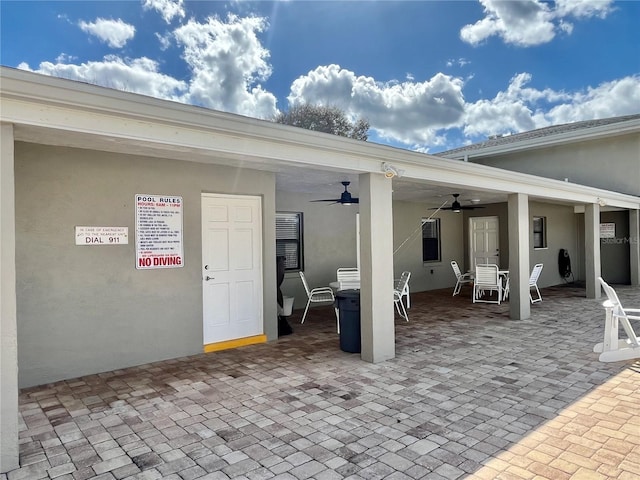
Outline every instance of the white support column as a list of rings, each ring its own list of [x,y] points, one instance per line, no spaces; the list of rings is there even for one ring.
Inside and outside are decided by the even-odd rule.
[[[17,325],[16,300],[15,237],[15,188],[14,165],[14,145],[13,124],[0,124],[0,340],[1,344],[0,353],[0,472],[6,472],[19,467],[18,420],[19,413],[18,405]]]
[[[361,174],[359,178],[361,258],[361,288],[360,292],[362,359],[374,363],[385,361],[395,357],[395,328],[393,294],[393,228],[392,205],[392,182],[380,174]]]
[[[601,274],[600,237],[599,239],[600,219],[600,209],[599,204],[595,203],[586,205],[585,210],[585,266],[586,298],[600,299],[601,295],[601,288],[597,279]]]
[[[631,285],[637,286],[640,285],[640,210],[629,210],[629,236],[630,258],[630,269]]]
[[[528,194],[509,194],[508,199],[508,227],[509,249],[509,280],[510,284],[509,301],[509,307],[510,319],[521,320],[530,318],[531,309],[529,295],[530,260],[529,243],[529,219]]]

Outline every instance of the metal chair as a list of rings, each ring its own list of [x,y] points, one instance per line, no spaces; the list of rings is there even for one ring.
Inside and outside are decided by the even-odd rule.
[[[500,304],[503,297],[503,287],[499,272],[498,266],[494,264],[477,264],[475,272],[473,290],[473,303],[479,302],[488,303],[495,303]],[[483,300],[482,298],[486,292],[493,292],[494,290],[497,294],[497,300]]]
[[[401,274],[401,278],[394,280],[394,290],[401,290],[401,299],[406,297],[406,308],[409,309],[410,307],[410,295],[409,284],[408,282],[401,288],[402,276],[406,274],[410,277],[411,273],[406,271]]]
[[[473,279],[470,273],[462,274],[460,269],[456,261],[451,261],[451,265],[457,280],[452,297],[460,293],[461,287],[465,284],[473,284]]]
[[[402,303],[402,298],[406,289],[408,297],[408,283],[411,276],[411,272],[406,271],[402,273],[401,277],[394,288],[394,304],[397,311],[406,321],[409,321],[407,312],[403,302]]]
[[[358,267],[343,267],[337,269],[338,290],[353,289],[360,289],[360,273]]]
[[[542,298],[538,287],[537,282],[543,268],[543,264],[536,264],[533,268],[529,281],[529,292],[530,300],[532,304],[534,303],[541,302]],[[535,300],[531,293],[531,289],[535,289],[537,296]]]
[[[326,303],[330,302],[335,305],[335,299],[333,291],[330,286],[324,287],[318,287],[310,289],[304,273],[300,270],[299,274],[306,292],[308,299],[301,322],[302,325],[305,320],[307,313],[311,303]],[[338,313],[337,308],[335,308],[337,321],[338,319]]]

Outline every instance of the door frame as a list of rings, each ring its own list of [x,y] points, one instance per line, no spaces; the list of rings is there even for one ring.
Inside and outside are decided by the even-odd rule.
[[[263,197],[259,195],[248,195],[205,192],[201,192],[200,198],[201,246],[201,288],[203,293],[202,302],[202,307],[203,349],[205,353],[217,351],[266,342],[268,338],[264,332],[265,327],[264,322],[264,260],[263,244],[264,240]],[[205,343],[204,334],[204,310],[205,312],[204,281],[205,272],[204,265],[204,213],[202,209],[205,198],[240,199],[246,199],[257,200],[259,210],[257,215],[258,231],[257,240],[260,242],[258,250],[260,256],[259,265],[260,274],[259,277],[258,299],[257,312],[259,313],[262,330],[262,333],[257,335],[231,339],[214,343]]]
[[[478,220],[491,218],[496,220],[497,227],[496,230],[496,242],[498,253],[497,255],[498,261],[497,263],[500,268],[500,257],[501,259],[500,250],[500,217],[497,215],[484,215],[486,216],[469,217],[468,227],[469,233],[469,240],[468,257],[469,263],[468,270],[475,270],[475,265],[473,252],[474,246],[473,238],[474,234],[473,223]]]

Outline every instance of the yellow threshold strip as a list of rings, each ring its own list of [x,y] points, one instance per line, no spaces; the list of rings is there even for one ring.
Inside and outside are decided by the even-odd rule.
[[[266,343],[267,339],[266,334],[248,337],[247,337],[226,341],[208,344],[204,345],[204,352],[207,353],[224,350],[236,348],[244,346],[257,344],[262,343]]]

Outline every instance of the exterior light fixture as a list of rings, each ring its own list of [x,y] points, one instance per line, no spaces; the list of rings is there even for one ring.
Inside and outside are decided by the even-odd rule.
[[[386,162],[383,162],[382,167],[382,171],[384,172],[385,176],[385,177],[390,179],[395,177],[399,177],[403,175],[404,171]]]

